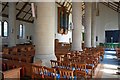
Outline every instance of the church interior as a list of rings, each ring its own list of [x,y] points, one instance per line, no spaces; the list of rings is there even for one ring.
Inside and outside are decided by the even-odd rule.
[[[29,1],[19,0],[15,2],[5,1],[1,1],[0,4],[0,79],[3,80],[59,80],[63,79],[68,80],[88,80],[97,79],[120,80],[120,1],[112,0],[104,1],[104,0],[93,2],[88,2],[83,0],[79,1],[65,0],[58,0],[52,1],[48,0],[48,2],[43,0],[43,2],[36,1]]]

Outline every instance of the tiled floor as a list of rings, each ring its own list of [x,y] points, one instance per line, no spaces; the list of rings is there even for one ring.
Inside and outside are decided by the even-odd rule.
[[[115,51],[105,51],[105,53],[103,61],[101,63],[101,70],[100,68],[99,72],[98,76],[97,74],[98,78],[106,79],[104,78],[109,78],[110,80],[110,78],[114,80],[117,80],[114,78],[118,78],[118,80],[120,80],[120,75],[119,75],[115,73],[119,71],[118,70],[117,67],[120,66],[120,61],[117,60],[116,53]]]

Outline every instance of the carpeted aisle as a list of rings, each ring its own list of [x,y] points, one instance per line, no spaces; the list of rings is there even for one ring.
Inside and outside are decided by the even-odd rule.
[[[109,78],[110,80],[112,79],[114,80],[117,80],[117,79],[119,80],[120,79],[120,75],[116,74],[116,72],[118,72],[118,69],[117,68],[118,66],[120,66],[119,64],[120,64],[120,62],[118,60],[116,56],[116,51],[113,50],[111,51],[110,50],[105,51],[104,58],[103,61],[101,62],[101,68],[98,75],[98,78],[105,79],[105,78]],[[112,78],[110,79],[110,78]]]

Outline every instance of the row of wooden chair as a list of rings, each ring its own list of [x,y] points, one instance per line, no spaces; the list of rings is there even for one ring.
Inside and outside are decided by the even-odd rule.
[[[2,67],[1,71],[6,71],[12,69],[21,67],[22,68],[21,71],[21,77],[27,76],[31,76],[32,70],[32,66],[31,68],[32,64],[33,63],[20,62],[13,60],[1,59],[0,61],[3,63],[0,63],[0,64]]]
[[[81,54],[77,53],[71,53],[70,55],[70,53],[63,56],[60,56],[60,61],[65,61],[78,62],[86,62],[90,60],[93,60],[94,63],[96,63],[96,66],[99,62],[100,58],[100,53],[99,52],[97,53],[92,53],[90,54],[86,53],[82,54],[84,53]]]
[[[84,55],[89,54],[89,55],[93,55],[93,53],[97,53],[99,57],[99,59],[100,57],[102,61],[104,57],[104,48],[100,47],[98,48],[86,48],[82,50],[84,51],[72,51],[66,52],[63,50],[61,50],[61,55],[56,55],[58,60],[60,60],[65,57],[79,56],[82,54]],[[64,54],[63,55],[63,53],[64,53]],[[96,56],[97,56],[97,55],[96,54]]]
[[[58,56],[63,55],[70,52],[70,44],[66,44],[58,41],[60,40],[56,39],[55,40],[55,54],[57,58],[57,59],[61,60],[59,59],[60,57]]]
[[[1,58],[4,59],[12,60],[20,62],[33,63],[33,60],[34,56],[32,56],[26,55],[28,56],[22,55],[18,55],[6,54],[2,54]]]
[[[104,53],[104,48],[102,47],[99,47],[95,48],[84,48],[83,51],[73,51],[69,53],[67,53],[63,55],[60,55],[58,58],[60,59],[56,59],[59,61],[55,61],[53,60],[54,65],[58,66],[58,62],[60,66],[61,65],[61,61],[68,61],[68,63],[71,62],[72,63],[76,62],[79,63],[84,62],[87,66],[88,70],[89,68],[91,72],[91,76],[93,76],[96,68],[100,61],[101,60],[103,59]],[[52,62],[51,65],[53,65]],[[101,57],[103,58],[100,58]]]
[[[3,48],[3,51],[0,57],[4,59],[13,60],[20,62],[20,61],[23,62],[29,63],[33,63],[33,59],[35,54],[35,50],[33,46],[31,45],[26,46],[22,45],[18,46],[10,47]]]
[[[33,65],[32,68],[32,79],[36,79],[34,80],[39,79],[43,79],[41,78],[52,80],[61,79],[59,80],[64,79],[70,80],[80,78],[78,79],[83,78],[85,79],[86,72],[85,71],[85,67],[79,70],[75,70],[75,71],[68,69],[63,68],[59,68],[55,69],[56,68],[50,68],[43,66],[39,66]]]
[[[82,73],[78,75],[81,75],[85,78],[92,78],[93,73],[92,70],[93,72],[93,67],[92,66],[85,63],[80,62],[82,63],[74,62],[75,63],[71,62],[73,63],[66,61],[62,61],[62,62],[54,60],[51,60],[51,67],[53,68],[57,68],[55,69],[59,68],[63,69],[72,70],[76,72],[77,70],[78,73]],[[85,75],[82,74],[83,72],[84,74]]]
[[[3,48],[3,52],[2,50],[3,54],[12,54],[25,53],[29,53],[27,52],[34,54],[35,54],[35,51],[34,46],[30,45],[32,46],[28,45],[30,46],[23,46],[25,45],[21,46],[8,47]]]

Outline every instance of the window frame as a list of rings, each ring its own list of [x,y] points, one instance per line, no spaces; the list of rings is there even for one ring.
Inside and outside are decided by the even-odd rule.
[[[20,24],[19,27],[19,38],[23,38],[24,36],[24,28],[23,24]],[[21,30],[20,29],[22,25],[22,37],[21,34]]]
[[[2,37],[8,37],[9,31],[9,25],[7,21],[6,20],[2,22]],[[6,21],[7,25],[7,35],[4,34],[4,30],[5,26],[4,24]]]

